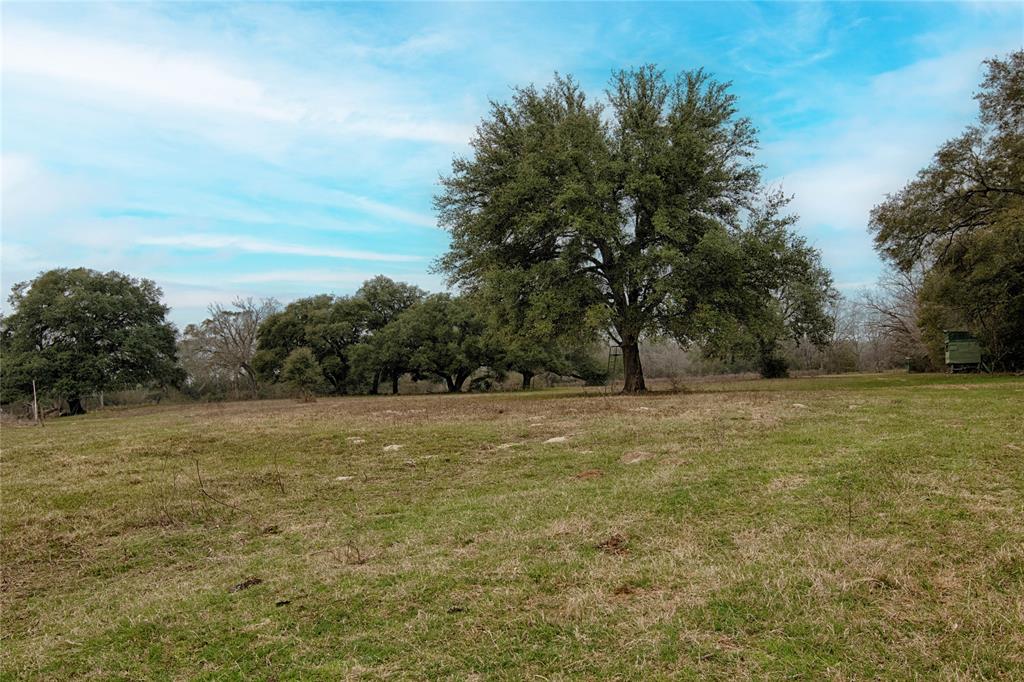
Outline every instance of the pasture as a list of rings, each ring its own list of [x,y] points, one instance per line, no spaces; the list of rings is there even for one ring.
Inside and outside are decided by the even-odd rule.
[[[518,679],[714,679],[1021,678],[1024,660],[1024,378],[892,374],[694,384],[688,392],[624,396],[557,390],[502,394],[337,398],[308,403],[269,401],[113,410],[47,422],[43,428],[5,425],[2,435],[2,678],[192,679],[393,678]]]

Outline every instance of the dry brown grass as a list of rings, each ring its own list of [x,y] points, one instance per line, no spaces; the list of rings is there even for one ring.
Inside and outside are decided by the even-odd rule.
[[[699,384],[688,392],[628,397],[561,391],[516,394],[355,398],[155,407],[108,412],[49,422],[45,428],[4,426],[0,472],[3,486],[2,667],[6,678],[383,677],[776,678],[1015,678],[1024,667],[1024,477],[1020,379],[874,376]]]

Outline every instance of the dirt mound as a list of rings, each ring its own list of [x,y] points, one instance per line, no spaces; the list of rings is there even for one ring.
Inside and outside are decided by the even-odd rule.
[[[624,464],[635,464],[652,459],[655,456],[647,451],[634,451],[624,454],[620,460]]]

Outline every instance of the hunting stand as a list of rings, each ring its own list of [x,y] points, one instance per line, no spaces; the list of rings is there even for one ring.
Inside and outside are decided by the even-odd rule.
[[[606,385],[610,391],[613,374],[617,369],[624,367],[622,362],[623,353],[620,345],[609,345],[608,359],[606,371]]]

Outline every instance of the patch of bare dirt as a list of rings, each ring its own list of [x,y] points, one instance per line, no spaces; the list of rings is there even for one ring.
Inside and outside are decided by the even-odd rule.
[[[252,576],[245,579],[228,589],[228,593],[234,593],[245,590],[263,583],[263,579]]]
[[[628,553],[628,538],[622,534],[616,533],[610,536],[596,545],[597,549],[607,554],[614,555],[623,555]]]

